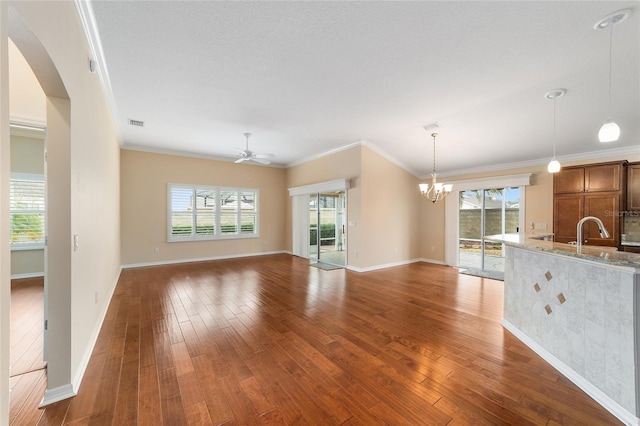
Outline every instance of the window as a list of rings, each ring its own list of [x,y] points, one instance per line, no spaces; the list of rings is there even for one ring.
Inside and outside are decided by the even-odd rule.
[[[168,241],[184,241],[258,237],[258,189],[232,188],[174,184],[168,184]]]
[[[20,249],[43,248],[45,241],[45,184],[43,175],[37,175],[13,173],[10,182],[10,241],[12,249]]]

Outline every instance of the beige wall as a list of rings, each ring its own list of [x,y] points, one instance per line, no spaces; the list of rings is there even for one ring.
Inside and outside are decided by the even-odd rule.
[[[286,193],[284,169],[169,155],[126,150],[121,150],[121,204],[122,261],[125,265],[156,262],[161,262],[255,254],[285,250],[285,215]],[[260,238],[252,238],[189,242],[167,242],[167,183],[176,183],[253,188],[259,188]],[[154,252],[155,247],[159,249],[159,253]]]
[[[89,357],[110,296],[119,277],[120,253],[120,221],[119,143],[98,76],[88,71],[87,60],[90,54],[74,2],[11,2],[11,5],[24,22],[23,27],[38,41],[31,53],[37,60],[30,63],[45,92],[47,96],[47,134],[49,202],[48,206],[49,252],[47,276],[48,283],[49,344],[48,396],[51,390],[66,392],[71,383],[77,387]],[[79,235],[78,251],[73,251],[73,235]]]
[[[421,198],[417,178],[375,152],[364,146],[362,150],[362,216],[361,222],[362,242],[359,247],[361,266],[370,267],[411,260],[419,258],[421,242],[419,228]]]
[[[36,132],[11,128],[11,172],[38,174],[44,175],[44,146],[43,133],[38,137],[29,134]],[[11,253],[11,273],[12,277],[36,276],[44,274],[44,249],[37,249],[33,250],[13,250]]]
[[[444,262],[445,256],[445,227],[446,223],[445,208],[445,202],[442,200],[434,204],[425,197],[421,196],[420,207],[419,229],[415,230],[419,233],[421,242],[420,249],[420,257],[429,261],[440,262]],[[422,179],[420,182],[428,183],[430,181]],[[448,182],[448,180],[443,181]]]
[[[357,266],[361,265],[360,260],[355,256],[356,248],[360,246],[361,236],[361,229],[359,225],[361,218],[361,146],[357,146],[292,167],[286,170],[286,188],[291,188],[340,179],[349,179],[351,186],[347,193],[347,221],[355,222],[356,226],[347,226],[347,261],[349,265]],[[285,226],[286,251],[292,251],[292,238],[291,199],[287,193],[285,212],[286,219]]]
[[[23,56],[12,41],[9,39],[9,81],[11,93],[10,100],[10,115],[12,122],[16,122],[24,124],[37,124],[44,125],[46,120],[45,95],[32,70]]]
[[[347,262],[349,266],[358,269],[374,268],[389,264],[406,262],[420,257],[422,241],[419,229],[421,199],[417,187],[418,182],[417,178],[365,146],[358,146],[287,169],[287,187],[290,188],[344,178],[351,180],[351,187],[347,192],[347,220],[356,226],[347,226]],[[291,201],[287,199],[287,248],[291,251]]]

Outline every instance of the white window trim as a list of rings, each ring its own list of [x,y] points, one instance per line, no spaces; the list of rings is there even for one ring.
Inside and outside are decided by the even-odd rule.
[[[33,243],[14,243],[10,244],[11,251],[17,251],[40,250],[44,249],[46,244],[46,219],[45,221],[44,237],[45,241]],[[10,180],[23,180],[38,181],[45,182],[45,174],[12,172],[10,175]],[[45,208],[44,213],[46,216],[46,194],[45,197]],[[10,212],[11,217],[12,212]],[[45,189],[46,192],[46,186]]]
[[[260,228],[259,224],[260,220],[260,192],[258,188],[246,188],[218,186],[167,183],[167,242],[185,242],[238,239],[260,238]],[[196,212],[195,207],[192,212],[194,226],[191,235],[185,235],[177,236],[172,234],[172,196],[171,192],[173,188],[190,189],[195,193],[196,190],[205,190],[216,191],[215,234],[211,235],[195,235]],[[256,217],[255,226],[255,232],[248,234],[243,234],[239,232],[231,234],[220,234],[221,226],[220,220],[221,216],[221,201],[219,195],[221,191],[246,192],[251,192],[255,193],[255,213]],[[241,230],[242,208],[237,211],[238,219],[238,226]]]

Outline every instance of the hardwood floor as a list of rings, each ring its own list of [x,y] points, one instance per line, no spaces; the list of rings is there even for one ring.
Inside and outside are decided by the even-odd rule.
[[[367,273],[340,270],[326,271],[310,267],[307,261],[286,254],[261,257],[123,270],[77,397],[38,411],[40,425],[203,425],[214,424],[237,425],[268,424],[311,425],[438,425],[453,424],[494,425],[517,424],[613,425],[621,423],[501,327],[503,282],[457,274],[457,270],[424,262]]]
[[[46,389],[46,364],[43,360],[44,279],[42,277],[12,280],[11,284],[10,365],[10,374],[9,385],[10,389],[9,420],[11,425],[35,425],[41,413],[37,409]]]
[[[44,277],[11,280],[11,312],[10,373],[11,377],[42,369],[47,365],[43,362],[43,331],[44,309]]]

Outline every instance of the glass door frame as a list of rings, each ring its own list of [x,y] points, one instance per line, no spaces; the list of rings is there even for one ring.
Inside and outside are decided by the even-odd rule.
[[[530,179],[533,174],[517,175],[512,181],[506,183],[520,183],[518,184],[508,184],[504,186],[492,185],[482,185],[484,188],[479,188],[480,185],[461,185],[454,187],[454,191],[445,199],[445,214],[447,218],[445,225],[445,264],[465,269],[465,266],[460,264],[460,250],[459,246],[460,238],[459,226],[460,216],[460,193],[471,190],[483,191],[483,199],[485,189],[490,188],[518,188],[520,193],[519,201],[518,227],[517,231],[522,237],[524,234],[524,229],[526,205],[526,186],[530,184]],[[483,219],[482,226],[481,237],[484,237],[485,224]],[[484,251],[484,238],[481,238],[482,251]],[[495,183],[503,183],[501,180],[497,179]]]
[[[335,194],[331,193],[315,193],[309,194],[309,259],[313,262],[325,263],[337,266],[346,267],[347,263],[347,231],[346,227],[347,219],[347,191],[337,191]],[[334,233],[333,237],[327,237],[323,240],[333,240],[335,249],[331,252],[343,254],[340,256],[333,256],[333,258],[322,258],[322,244],[323,238],[321,233],[322,229],[322,215],[321,208],[323,196],[325,198],[331,197],[335,199],[334,206]],[[314,229],[315,231],[315,245],[310,236]],[[312,204],[313,199],[316,199],[315,207]],[[315,254],[311,248],[315,246]],[[315,209],[315,216],[313,214],[314,207]]]

